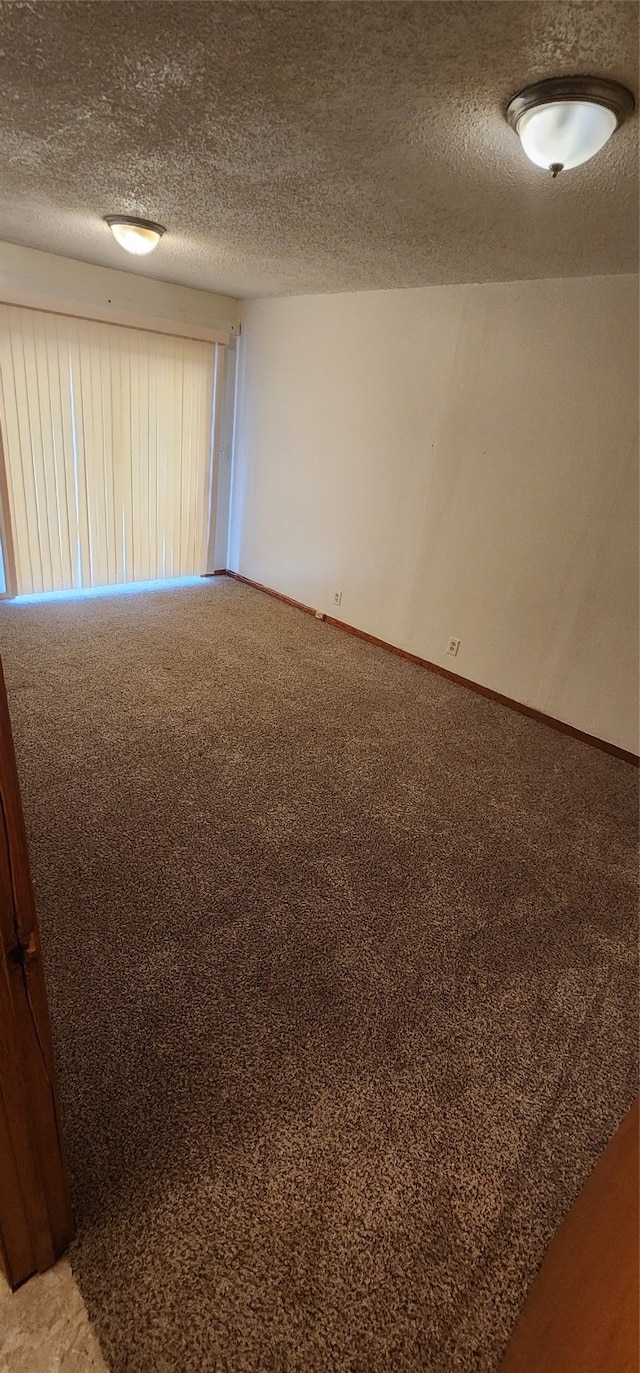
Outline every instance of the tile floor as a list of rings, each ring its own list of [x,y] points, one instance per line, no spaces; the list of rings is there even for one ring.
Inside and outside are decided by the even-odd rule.
[[[47,1273],[35,1276],[13,1294],[0,1274],[0,1373],[109,1373],[91,1328],[81,1294],[73,1277],[68,1260],[63,1259]]]

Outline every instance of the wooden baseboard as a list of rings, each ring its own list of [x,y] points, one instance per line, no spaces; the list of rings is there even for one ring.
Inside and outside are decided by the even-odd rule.
[[[239,573],[227,570],[226,575],[231,578],[250,586],[266,594],[308,614],[315,617],[316,613],[315,609],[284,594],[257,582]],[[335,625],[341,622],[334,621]],[[329,617],[323,616],[325,620]],[[345,624],[344,628],[349,628]]]
[[[474,681],[357,628],[328,614],[323,614],[324,622],[385,650],[401,658],[448,679],[508,708],[610,754],[636,767],[640,764],[639,756],[621,747],[592,735],[566,722],[559,720]],[[315,609],[288,596],[241,574],[228,569],[208,575],[224,575],[252,587],[312,616],[316,614]]]

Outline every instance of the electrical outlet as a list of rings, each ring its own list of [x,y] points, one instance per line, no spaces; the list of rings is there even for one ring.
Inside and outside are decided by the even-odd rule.
[[[452,656],[457,656],[460,645],[460,639],[452,637],[448,642],[447,653]]]
[[[334,593],[333,602],[335,606],[340,606],[342,602],[342,595],[343,595],[342,591],[335,591]]]

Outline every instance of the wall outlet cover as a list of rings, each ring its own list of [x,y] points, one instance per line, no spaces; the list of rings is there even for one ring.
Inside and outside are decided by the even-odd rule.
[[[457,656],[460,645],[460,639],[451,637],[448,642],[447,653],[452,656]]]

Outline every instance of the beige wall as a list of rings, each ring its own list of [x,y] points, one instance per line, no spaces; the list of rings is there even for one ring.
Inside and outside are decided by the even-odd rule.
[[[638,580],[637,545],[638,388],[637,277],[621,276],[262,300],[245,304],[243,317],[229,564],[233,569],[329,613],[335,590],[342,590],[341,619],[620,746],[637,751]],[[449,636],[462,639],[457,659],[446,655]]]
[[[123,310],[210,328],[225,327],[237,332],[239,302],[233,298],[160,281],[128,271],[119,271],[0,241],[0,298],[18,303],[33,304],[23,296],[39,295],[38,305],[47,309],[47,299],[69,298],[80,306],[112,307],[114,313]]]

